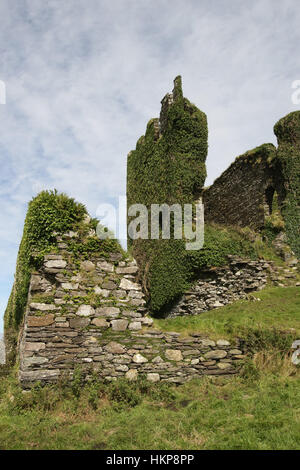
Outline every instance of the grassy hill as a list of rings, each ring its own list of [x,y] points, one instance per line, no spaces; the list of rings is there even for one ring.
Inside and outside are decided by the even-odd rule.
[[[241,336],[258,350],[256,354],[244,364],[241,376],[237,377],[206,378],[193,381],[179,387],[163,384],[150,384],[143,381],[132,383],[121,381],[105,385],[93,381],[82,388],[79,373],[75,376],[72,384],[68,386],[62,382],[58,385],[41,388],[38,384],[32,391],[22,392],[17,383],[14,371],[6,375],[3,367],[0,385],[0,450],[11,449],[219,449],[300,449],[300,370],[291,364],[290,342],[300,333],[300,288],[268,288],[254,296],[262,301],[244,301],[192,318],[157,321],[160,327],[186,332],[200,330],[212,334],[222,333],[224,337]]]

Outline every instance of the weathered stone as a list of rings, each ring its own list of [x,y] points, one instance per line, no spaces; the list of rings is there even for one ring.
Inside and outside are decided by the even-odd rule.
[[[221,359],[227,356],[227,352],[223,350],[213,350],[208,352],[203,356],[208,359]]]
[[[111,281],[106,281],[102,283],[102,288],[106,290],[114,290],[117,286],[117,284]]]
[[[131,322],[128,327],[130,331],[131,330],[139,330],[143,327],[141,327],[141,322],[135,321],[136,322]]]
[[[153,358],[152,362],[156,364],[156,363],[160,363],[164,362],[162,358],[159,356],[155,356],[157,357]]]
[[[133,266],[131,267],[117,267],[116,269],[116,273],[119,274],[136,274],[138,270],[138,268],[137,266]]]
[[[128,370],[128,366],[124,364],[120,364],[115,367],[116,371],[125,372],[129,371]]]
[[[126,330],[128,325],[128,321],[123,319],[120,319],[116,320],[112,320],[111,322],[112,330],[115,331],[124,331]]]
[[[138,377],[138,373],[136,369],[131,369],[127,371],[125,375],[126,379],[130,381],[136,381]]]
[[[199,364],[200,360],[198,359],[192,359],[191,361],[191,365],[195,365]]]
[[[90,319],[88,318],[70,318],[69,323],[71,328],[83,328],[89,325],[90,321]]]
[[[84,260],[86,261],[81,262],[81,269],[85,271],[90,272],[94,270],[95,270],[95,264],[92,262],[88,260]]]
[[[54,323],[54,315],[52,314],[47,314],[49,315],[39,316],[28,316],[27,319],[27,323],[28,327],[39,327],[48,326]]]
[[[30,309],[34,310],[43,311],[51,311],[58,310],[58,308],[60,308],[53,304],[49,304],[32,302],[31,304],[30,302]]]
[[[233,349],[229,351],[230,354],[235,355],[241,355],[242,353],[243,352],[238,349]]]
[[[74,283],[64,282],[66,283],[62,283],[62,288],[66,290],[77,290],[79,286],[79,284],[78,283]]]
[[[74,359],[72,355],[68,354],[63,354],[56,356],[51,362],[54,364],[63,363],[67,363],[65,362],[72,364]]]
[[[140,364],[148,362],[148,361],[149,360],[140,354],[138,353],[133,356],[133,362],[134,362],[138,364]]]
[[[44,350],[45,348],[45,343],[41,342],[26,342],[24,347],[25,351],[37,351]]]
[[[132,298],[130,302],[132,306],[140,307],[146,304],[146,301],[143,299]]]
[[[119,289],[112,291],[111,294],[113,296],[117,298],[117,299],[121,299],[126,297],[126,291]]]
[[[55,378],[55,379],[59,377],[60,373],[60,369],[37,369],[39,370],[29,371],[24,371],[20,370],[19,373],[19,378],[22,383],[34,382],[37,381],[44,380],[48,381]]]
[[[56,327],[59,328],[68,328],[69,326],[69,322],[56,322]]]
[[[215,308],[219,308],[224,306],[224,304],[218,301],[217,301],[213,303],[212,307]]]
[[[199,355],[200,353],[201,352],[197,349],[190,349],[192,350],[187,350],[182,352],[182,355],[185,357],[193,355]]]
[[[182,354],[180,350],[174,350],[168,349],[165,351],[165,355],[167,359],[174,361],[181,361],[183,359]]]
[[[120,261],[118,260],[122,259],[122,254],[120,253],[110,253],[110,257],[109,255],[111,261],[113,262]]]
[[[49,359],[45,357],[40,357],[35,356],[31,357],[27,357],[23,359],[23,367],[30,367],[33,365],[40,365],[45,363],[49,361]]]
[[[213,341],[208,339],[202,339],[201,342],[203,346],[210,346],[215,347],[216,345],[217,344]]]
[[[95,314],[95,311],[93,307],[89,305],[84,305],[83,303],[78,309],[76,313],[76,315],[86,317],[91,316]]]
[[[95,312],[96,316],[104,316],[108,317],[113,318],[119,315],[120,311],[120,309],[115,307],[98,307]]]
[[[114,265],[110,263],[104,261],[102,262],[97,262],[97,268],[105,272],[113,272],[114,270]]]
[[[121,281],[120,286],[121,289],[128,290],[141,290],[141,286],[140,285],[129,280],[125,278],[124,277]]]
[[[114,354],[124,354],[126,351],[126,349],[120,344],[114,341],[109,342],[104,348],[107,352]]]
[[[217,346],[230,346],[230,342],[226,340],[222,339],[221,339],[217,341]]]
[[[31,279],[30,286],[31,292],[41,291],[46,293],[51,291],[52,289],[52,284],[46,279],[42,276],[33,274]]]
[[[138,311],[133,311],[123,310],[122,313],[122,315],[127,316],[125,317],[138,318],[140,319],[137,321],[143,322],[143,318],[140,317],[142,317],[141,313],[137,312]]]
[[[131,298],[135,298],[140,299],[144,298],[144,295],[142,291],[136,291],[132,290],[128,292],[128,296]]]
[[[96,318],[92,320],[91,324],[92,324],[98,327],[105,328],[107,328],[111,325],[103,318]]]
[[[58,305],[62,305],[66,304],[66,301],[62,299],[58,298],[57,298],[55,299],[54,300],[55,304]]]
[[[142,324],[146,326],[150,326],[149,327],[153,325],[153,319],[148,317],[145,317],[141,319]]]
[[[103,289],[98,286],[94,287],[94,292],[98,295],[100,295],[105,298],[109,297],[110,293],[110,291],[106,289]]]
[[[147,376],[147,380],[151,382],[159,382],[160,380],[160,375],[157,373],[148,373]]]
[[[292,364],[296,365],[297,367],[300,363],[300,349],[297,349],[297,350],[293,352],[292,357]]]
[[[55,268],[62,269],[66,267],[67,266],[67,262],[63,260],[57,259],[59,260],[50,260],[45,262],[44,264],[46,268]]]
[[[232,368],[232,364],[231,363],[219,362],[218,361],[217,366],[218,368],[222,370],[228,369]]]

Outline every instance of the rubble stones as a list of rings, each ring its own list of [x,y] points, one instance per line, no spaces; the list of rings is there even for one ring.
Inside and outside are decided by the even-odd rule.
[[[222,307],[239,299],[246,298],[248,294],[254,291],[260,290],[265,287],[269,276],[275,269],[272,262],[260,261],[252,261],[240,258],[236,256],[228,256],[228,266],[209,270],[203,273],[204,277],[197,281],[193,288],[182,297],[171,309],[166,317],[173,317],[200,314],[203,312]]]

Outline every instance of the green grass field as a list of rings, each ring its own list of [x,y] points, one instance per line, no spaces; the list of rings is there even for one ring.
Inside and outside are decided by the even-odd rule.
[[[181,386],[150,384],[143,381],[132,383],[121,381],[105,385],[93,382],[81,388],[79,380],[75,379],[71,386],[59,384],[42,388],[38,387],[29,392],[22,392],[17,383],[15,370],[8,376],[0,375],[0,450],[15,449],[112,449],[116,450],[165,449],[300,449],[300,370],[291,364],[290,352],[282,347],[283,342],[272,342],[246,362],[239,377],[206,378],[193,381]],[[198,330],[217,335],[230,336],[247,329],[259,328],[266,332],[272,327],[282,330],[293,328],[300,333],[300,309],[299,288],[275,288],[255,294],[262,302],[239,302],[225,308],[202,315],[196,318],[167,320],[165,328],[186,332]],[[164,324],[161,319],[158,323],[161,328]]]
[[[212,337],[218,337],[223,336],[229,339],[237,335],[246,328],[259,328],[266,329],[275,328],[283,330],[295,329],[295,333],[300,335],[300,287],[272,287],[250,295],[254,299],[260,299],[260,301],[251,300],[249,301],[239,301],[221,308],[210,311],[197,316],[185,317],[179,317],[172,319],[160,319],[154,321],[157,327],[166,331],[176,331],[185,334],[199,331]]]

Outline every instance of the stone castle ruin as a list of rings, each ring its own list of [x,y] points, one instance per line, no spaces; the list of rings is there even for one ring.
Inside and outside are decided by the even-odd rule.
[[[202,198],[205,209],[205,243],[203,249],[190,253],[185,250],[184,240],[129,240],[129,254],[125,253],[115,240],[100,240],[95,233],[97,221],[88,217],[85,207],[64,195],[45,191],[30,202],[19,252],[14,285],[5,314],[5,335],[7,363],[18,361],[21,386],[27,388],[37,381],[48,383],[71,377],[78,367],[86,379],[95,376],[110,381],[123,376],[132,381],[142,376],[153,382],[182,383],[192,378],[207,375],[236,374],[248,350],[241,338],[231,342],[221,338],[208,338],[199,332],[183,337],[179,333],[163,331],[155,327],[155,316],[195,315],[227,304],[265,287],[269,283],[294,282],[297,262],[300,252],[299,236],[300,216],[300,112],[291,113],[276,124],[275,133],[278,139],[278,148],[268,143],[240,156],[209,188],[203,188],[206,176],[205,162],[207,154],[207,116],[184,97],[180,77],[174,80],[174,91],[163,98],[160,117],[149,121],[145,135],[138,140],[136,147],[128,156],[127,191],[128,204],[195,204]],[[267,243],[286,261],[284,277],[280,277],[276,263],[260,256],[255,247]]]

